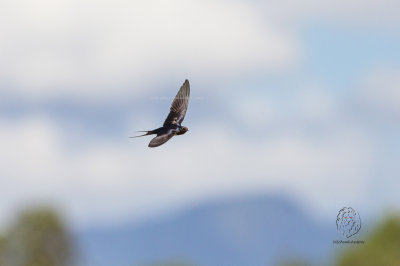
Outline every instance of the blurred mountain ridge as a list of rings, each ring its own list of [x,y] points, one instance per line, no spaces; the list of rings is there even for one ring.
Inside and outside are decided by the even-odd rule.
[[[314,264],[327,260],[332,253],[332,241],[336,235],[336,228],[318,223],[309,217],[292,201],[282,196],[270,195],[259,195],[255,196],[242,196],[234,198],[219,199],[188,208],[173,215],[167,215],[146,222],[127,224],[118,228],[99,228],[82,231],[78,234],[86,265],[106,266],[111,265],[150,265],[161,262],[180,261],[188,262],[188,265],[231,265],[278,265],[284,261],[299,257]]]

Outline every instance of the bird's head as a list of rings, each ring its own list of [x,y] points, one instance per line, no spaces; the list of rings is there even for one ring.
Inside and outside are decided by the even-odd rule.
[[[185,134],[188,130],[188,128],[186,127],[182,127],[177,135],[180,135]]]

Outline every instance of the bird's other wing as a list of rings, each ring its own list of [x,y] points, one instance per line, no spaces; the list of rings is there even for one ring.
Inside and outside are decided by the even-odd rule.
[[[173,137],[174,136],[174,132],[169,132],[164,134],[158,135],[150,141],[148,147],[155,147],[159,146],[163,144]]]
[[[181,124],[185,117],[189,102],[190,92],[190,85],[188,80],[185,80],[185,81],[181,87],[172,103],[170,110],[170,112],[166,119],[164,123],[164,126],[177,124],[177,125],[181,125]]]

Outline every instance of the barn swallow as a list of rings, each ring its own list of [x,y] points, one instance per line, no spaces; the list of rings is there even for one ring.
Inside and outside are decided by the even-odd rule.
[[[190,94],[190,85],[188,80],[185,80],[179,91],[174,99],[170,108],[170,112],[165,121],[162,127],[158,128],[154,130],[146,131],[138,131],[141,132],[147,132],[143,135],[131,137],[132,138],[145,136],[155,134],[158,135],[152,139],[147,147],[156,147],[161,145],[165,143],[175,135],[181,135],[185,134],[188,130],[188,128],[181,125],[185,117],[188,106]]]

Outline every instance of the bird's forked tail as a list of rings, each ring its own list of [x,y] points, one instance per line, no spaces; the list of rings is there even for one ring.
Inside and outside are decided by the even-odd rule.
[[[132,136],[128,138],[131,138],[141,137],[153,134],[152,131],[136,131],[139,132],[145,132],[147,133],[142,135],[136,136]]]

